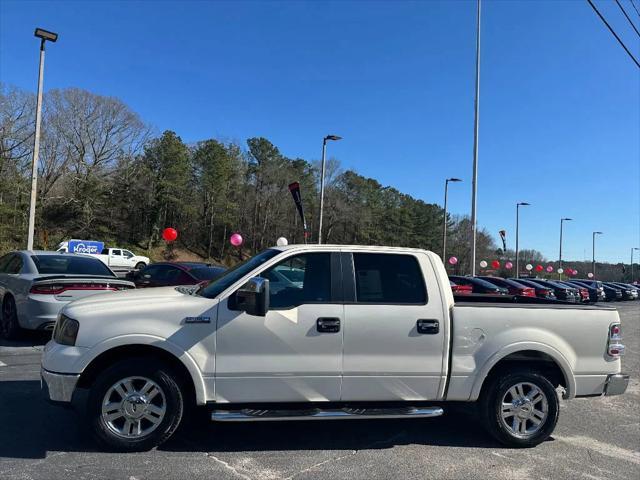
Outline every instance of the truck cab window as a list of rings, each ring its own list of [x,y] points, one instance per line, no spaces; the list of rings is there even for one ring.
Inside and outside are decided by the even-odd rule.
[[[270,298],[270,309],[284,309],[291,308],[308,303],[331,303],[331,270],[330,253],[311,253],[288,258],[261,274],[261,277],[269,280]]]
[[[427,294],[422,272],[416,258],[412,255],[353,253],[354,260],[356,289],[356,303],[393,304],[413,304],[422,305],[427,303]]]

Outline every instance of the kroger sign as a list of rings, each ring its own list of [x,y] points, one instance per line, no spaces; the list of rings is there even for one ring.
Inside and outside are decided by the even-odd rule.
[[[104,248],[104,243],[96,241],[74,240],[70,240],[68,247],[68,251],[72,253],[97,254],[100,254]]]

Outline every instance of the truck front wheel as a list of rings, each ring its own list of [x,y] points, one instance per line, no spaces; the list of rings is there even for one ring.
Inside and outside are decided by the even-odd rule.
[[[184,407],[183,395],[172,371],[160,363],[141,358],[133,358],[118,362],[98,376],[90,391],[87,412],[93,433],[99,442],[114,450],[123,451],[141,451],[148,450],[166,441],[178,427],[182,418]]]
[[[503,444],[512,447],[532,447],[546,440],[552,433],[557,423],[559,411],[559,402],[555,389],[546,377],[539,373],[528,371],[519,371],[496,376],[491,379],[484,389],[480,401],[480,406],[483,422],[491,435]]]

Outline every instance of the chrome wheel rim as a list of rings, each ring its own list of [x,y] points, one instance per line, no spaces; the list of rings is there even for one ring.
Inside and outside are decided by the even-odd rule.
[[[548,415],[548,401],[546,395],[539,387],[532,383],[522,382],[514,385],[506,391],[502,399],[501,406],[501,421],[503,425],[511,435],[521,438],[527,438],[536,434],[545,425]]]
[[[165,394],[159,386],[152,380],[145,377],[135,376],[122,379],[113,384],[107,391],[102,401],[101,412],[102,420],[110,431],[117,436],[130,439],[140,438],[148,435],[158,428],[165,416],[167,407]]]

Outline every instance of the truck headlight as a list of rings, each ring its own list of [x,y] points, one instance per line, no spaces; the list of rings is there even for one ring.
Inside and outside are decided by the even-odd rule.
[[[79,328],[79,322],[62,314],[56,324],[53,335],[53,340],[57,343],[74,347]]]

